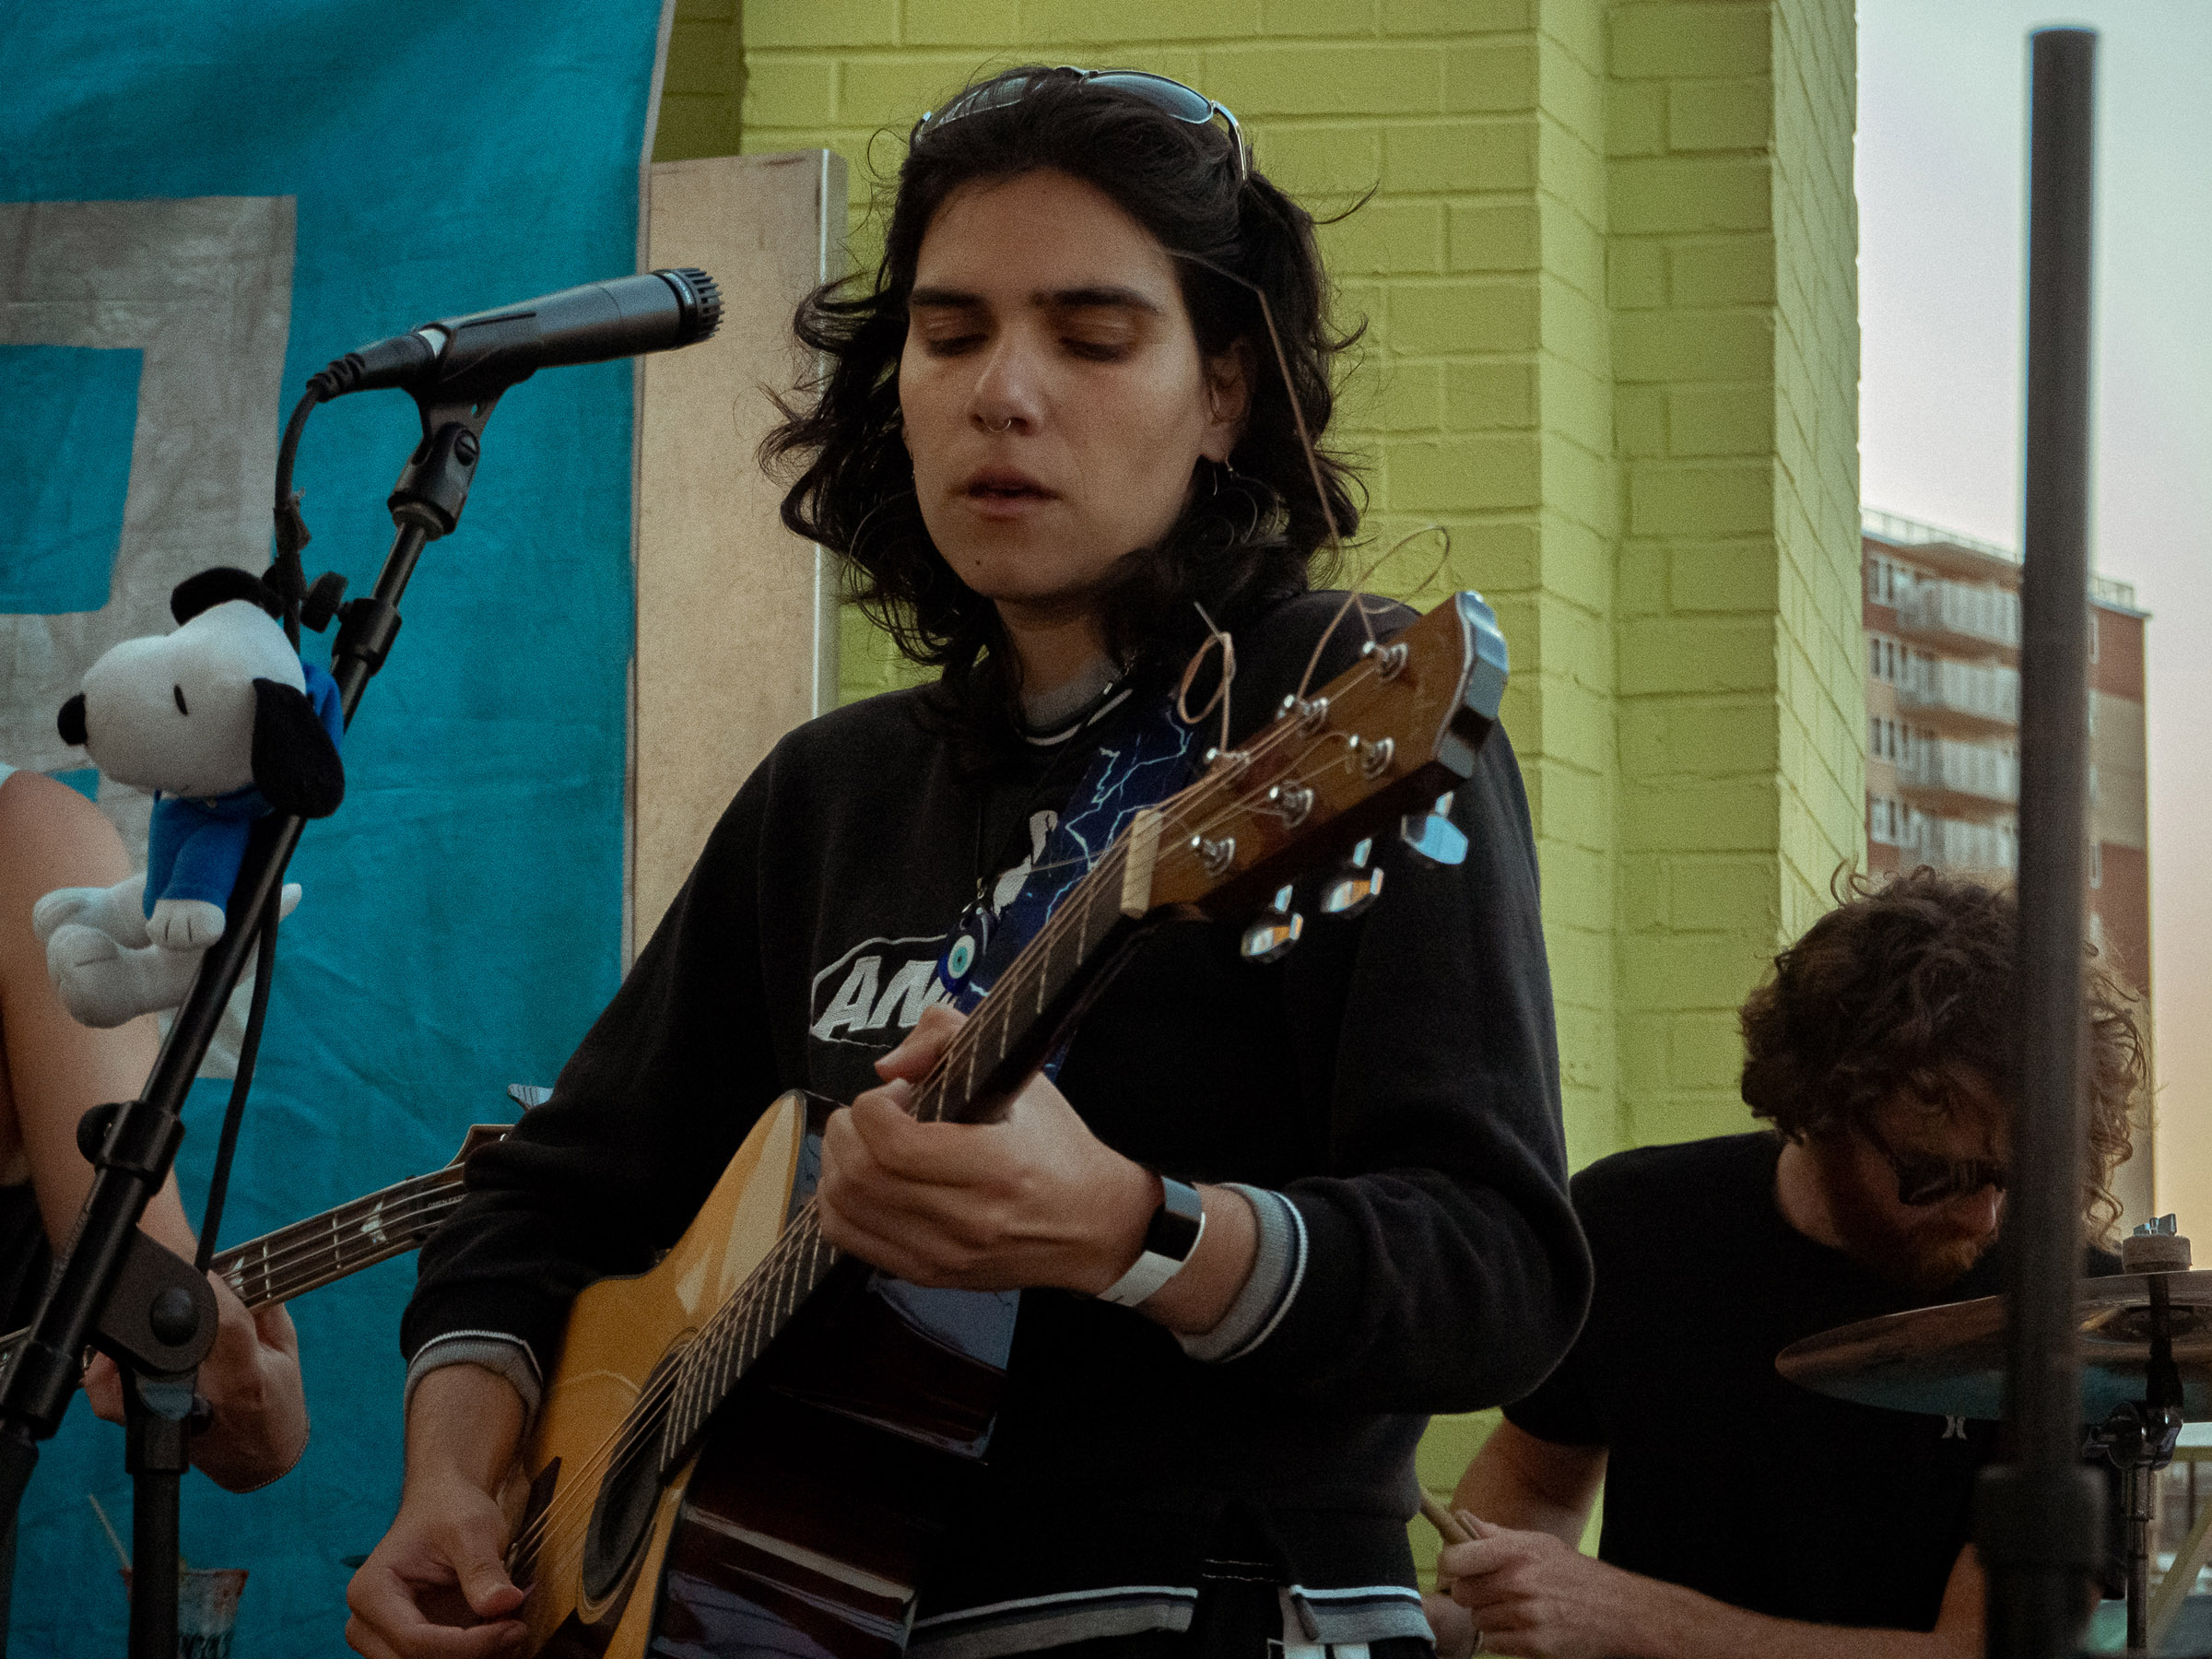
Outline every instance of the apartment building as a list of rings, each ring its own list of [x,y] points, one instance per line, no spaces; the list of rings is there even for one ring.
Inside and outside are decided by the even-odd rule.
[[[2017,867],[2020,622],[2018,555],[1994,545],[1888,513],[1862,514],[1868,716],[1867,818],[1870,865],[1876,872],[1924,865],[2009,877]],[[2144,657],[2146,619],[2131,584],[2100,576],[2092,579],[2090,618],[2090,834],[2088,903],[2091,938],[2147,999],[2150,991]]]

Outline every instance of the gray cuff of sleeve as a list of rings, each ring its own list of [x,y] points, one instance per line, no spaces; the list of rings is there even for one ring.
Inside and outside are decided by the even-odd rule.
[[[421,1379],[436,1370],[457,1364],[473,1364],[500,1376],[512,1385],[523,1400],[525,1413],[524,1430],[526,1435],[542,1398],[542,1377],[530,1347],[517,1337],[499,1332],[466,1330],[449,1333],[427,1343],[417,1353],[407,1371],[403,1399],[403,1417]]]
[[[1204,1362],[1220,1362],[1241,1358],[1253,1350],[1271,1335],[1290,1306],[1302,1281],[1307,1252],[1306,1230],[1296,1207],[1279,1193],[1231,1182],[1228,1187],[1245,1200],[1253,1212],[1258,1234],[1257,1251],[1251,1273],[1226,1314],[1213,1329],[1198,1335],[1177,1334],[1176,1339],[1189,1357]]]

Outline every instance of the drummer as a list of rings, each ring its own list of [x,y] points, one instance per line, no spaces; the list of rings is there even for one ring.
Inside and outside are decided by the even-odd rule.
[[[1578,1344],[1540,1390],[1515,1405],[1459,1481],[1454,1506],[1473,1516],[1477,1541],[1442,1551],[1453,1596],[1428,1598],[1442,1659],[1476,1651],[1567,1659],[1679,1655],[1834,1658],[1982,1653],[1982,1581],[1970,1536],[1971,1495],[1994,1425],[1851,1405],[1793,1386],[1776,1373],[1775,1355],[1796,1339],[1865,1317],[1999,1292],[1996,1243],[2007,1171],[2007,1110],[2016,1088],[2015,904],[2010,895],[1924,868],[1877,886],[1862,879],[1790,949],[1740,1011],[1747,1053],[1740,1089],[1764,1131],[1619,1153],[1582,1171],[1572,1191],[1596,1267],[1595,1298]],[[2088,1236],[2107,1241],[2120,1212],[2109,1178],[2129,1149],[2129,1109],[2146,1081],[2145,1046],[2126,992],[2094,961],[2085,980],[2091,1030],[2091,1160],[2082,1196]],[[1597,1559],[1576,1553],[1603,1481],[1605,1518]],[[2091,1247],[2088,1272],[2117,1271],[2116,1257]]]

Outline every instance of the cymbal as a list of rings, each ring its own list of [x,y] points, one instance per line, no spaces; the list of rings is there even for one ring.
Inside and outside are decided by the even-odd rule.
[[[1785,1379],[1834,1397],[1883,1408],[1995,1420],[2005,1417],[2004,1298],[1990,1297],[1880,1316],[1807,1337],[1784,1349],[1775,1362]],[[2076,1296],[2085,1422],[2100,1422],[2115,1406],[2143,1398],[2149,1352],[2148,1275],[2117,1275],[2081,1280]],[[2166,1273],[2173,1356],[2184,1387],[2184,1416],[2194,1422],[2212,1418],[2212,1270]]]

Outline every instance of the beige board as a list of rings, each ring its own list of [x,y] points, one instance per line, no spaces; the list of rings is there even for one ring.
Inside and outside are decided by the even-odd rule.
[[[653,268],[695,265],[713,276],[723,295],[724,319],[716,337],[693,348],[643,359],[638,482],[636,661],[629,955],[651,935],[735,792],[782,734],[835,702],[837,621],[833,575],[826,554],[783,528],[777,514],[782,490],[762,474],[755,453],[776,416],[769,393],[792,389],[812,368],[792,334],[792,315],[802,296],[844,269],[846,163],[830,150],[659,163],[651,168],[647,260]]]

